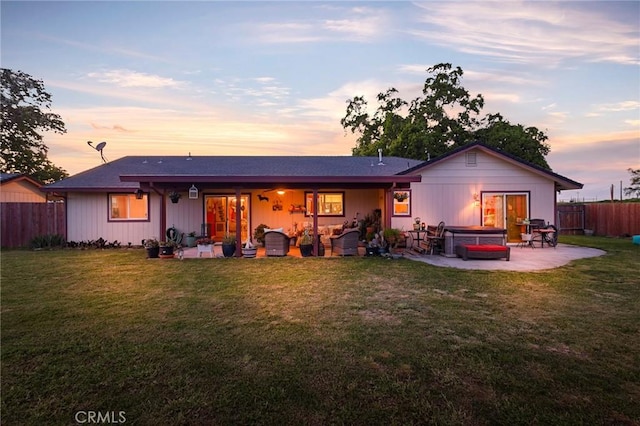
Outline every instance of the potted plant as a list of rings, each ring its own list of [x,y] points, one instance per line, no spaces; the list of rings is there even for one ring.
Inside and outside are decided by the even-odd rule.
[[[386,228],[383,232],[383,239],[386,244],[389,251],[396,248],[400,239],[401,235],[401,230],[394,228]]]
[[[153,238],[149,238],[142,241],[143,245],[145,248],[147,252],[147,258],[158,258],[159,256],[159,243],[157,239]]]
[[[236,250],[236,238],[234,234],[227,234],[222,240],[222,249],[224,257],[232,257],[234,254]]]
[[[178,203],[179,199],[181,198],[181,194],[179,192],[175,191],[171,191],[168,195],[172,203]]]
[[[270,228],[268,226],[264,224],[260,224],[255,228],[253,237],[257,242],[258,243],[264,245],[264,235],[265,229],[266,229]]]
[[[200,257],[202,253],[209,253],[210,256],[213,257],[213,240],[212,240],[208,237],[203,237],[201,238],[197,238],[196,241],[197,251],[198,257]]]
[[[161,241],[159,244],[160,251],[159,256],[161,258],[173,258],[174,256],[174,248],[177,246],[175,242],[171,241]]]
[[[192,232],[188,233],[186,239],[186,245],[189,247],[195,247],[196,245],[196,239],[197,239],[195,230],[194,232],[193,230]]]
[[[255,258],[257,253],[257,247],[255,247],[252,243],[250,239],[248,239],[246,243],[243,244],[242,252],[243,256],[244,257],[251,258]]]
[[[394,197],[397,201],[401,202],[405,201],[408,197],[408,192],[403,191],[401,192],[396,192],[394,193]]]
[[[302,257],[307,257],[312,256],[313,252],[313,240],[311,236],[310,237],[309,232],[306,228],[303,233],[300,237],[299,244],[300,252]]]

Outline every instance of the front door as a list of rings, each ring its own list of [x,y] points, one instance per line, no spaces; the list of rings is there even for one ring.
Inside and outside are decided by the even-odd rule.
[[[518,242],[521,240],[520,233],[523,231],[521,225],[517,225],[524,219],[528,217],[528,199],[529,197],[527,193],[482,193],[482,225],[503,228],[507,230],[507,242]]]
[[[249,218],[249,196],[245,195],[241,196],[239,207],[235,195],[205,195],[205,220],[210,230],[210,237],[219,243],[226,234],[236,234],[236,211],[238,207],[240,208],[241,220],[241,242],[247,241],[248,231],[250,229]]]

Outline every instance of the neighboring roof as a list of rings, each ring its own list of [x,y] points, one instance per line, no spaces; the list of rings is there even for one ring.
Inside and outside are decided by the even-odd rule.
[[[30,183],[38,188],[42,187],[42,183],[30,177],[23,174],[17,173],[0,173],[0,183],[5,184],[14,181],[26,181]]]
[[[572,180],[549,170],[519,158],[515,156],[484,144],[480,142],[475,142],[468,145],[461,147],[429,161],[425,161],[400,173],[403,174],[411,174],[422,171],[451,157],[456,156],[473,149],[478,149],[490,155],[500,157],[509,162],[524,168],[534,173],[550,179],[554,181],[556,186],[556,190],[565,190],[582,189],[583,184]]]
[[[373,184],[420,181],[419,177],[401,174],[400,173],[421,163],[421,161],[396,157],[383,157],[381,166],[377,157],[333,156],[196,156],[192,157],[180,156],[128,156],[102,165],[46,186],[46,191],[95,191],[133,189],[138,188],[140,183],[197,183],[222,184],[242,183],[248,185],[263,185],[272,183],[307,184]]]

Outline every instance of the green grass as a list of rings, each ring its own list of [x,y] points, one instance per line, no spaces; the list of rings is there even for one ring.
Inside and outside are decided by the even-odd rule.
[[[126,424],[509,424],[640,424],[640,249],[628,240],[563,236],[560,241],[603,248],[607,256],[581,260],[551,271],[531,273],[454,270],[403,259],[357,258],[303,258],[146,260],[143,250],[113,250],[3,251],[1,255],[2,424],[73,424],[76,411],[126,412]]]

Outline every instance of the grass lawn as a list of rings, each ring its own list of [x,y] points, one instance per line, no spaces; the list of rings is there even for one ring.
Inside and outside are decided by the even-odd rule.
[[[563,237],[560,241],[606,249],[607,256],[581,260],[556,270],[532,273],[455,270],[412,261],[375,258],[293,258],[146,260],[144,250],[110,250],[6,251],[1,252],[2,424],[74,424],[78,411],[98,411],[130,424],[465,424],[640,424],[640,248],[627,240],[592,237]]]

